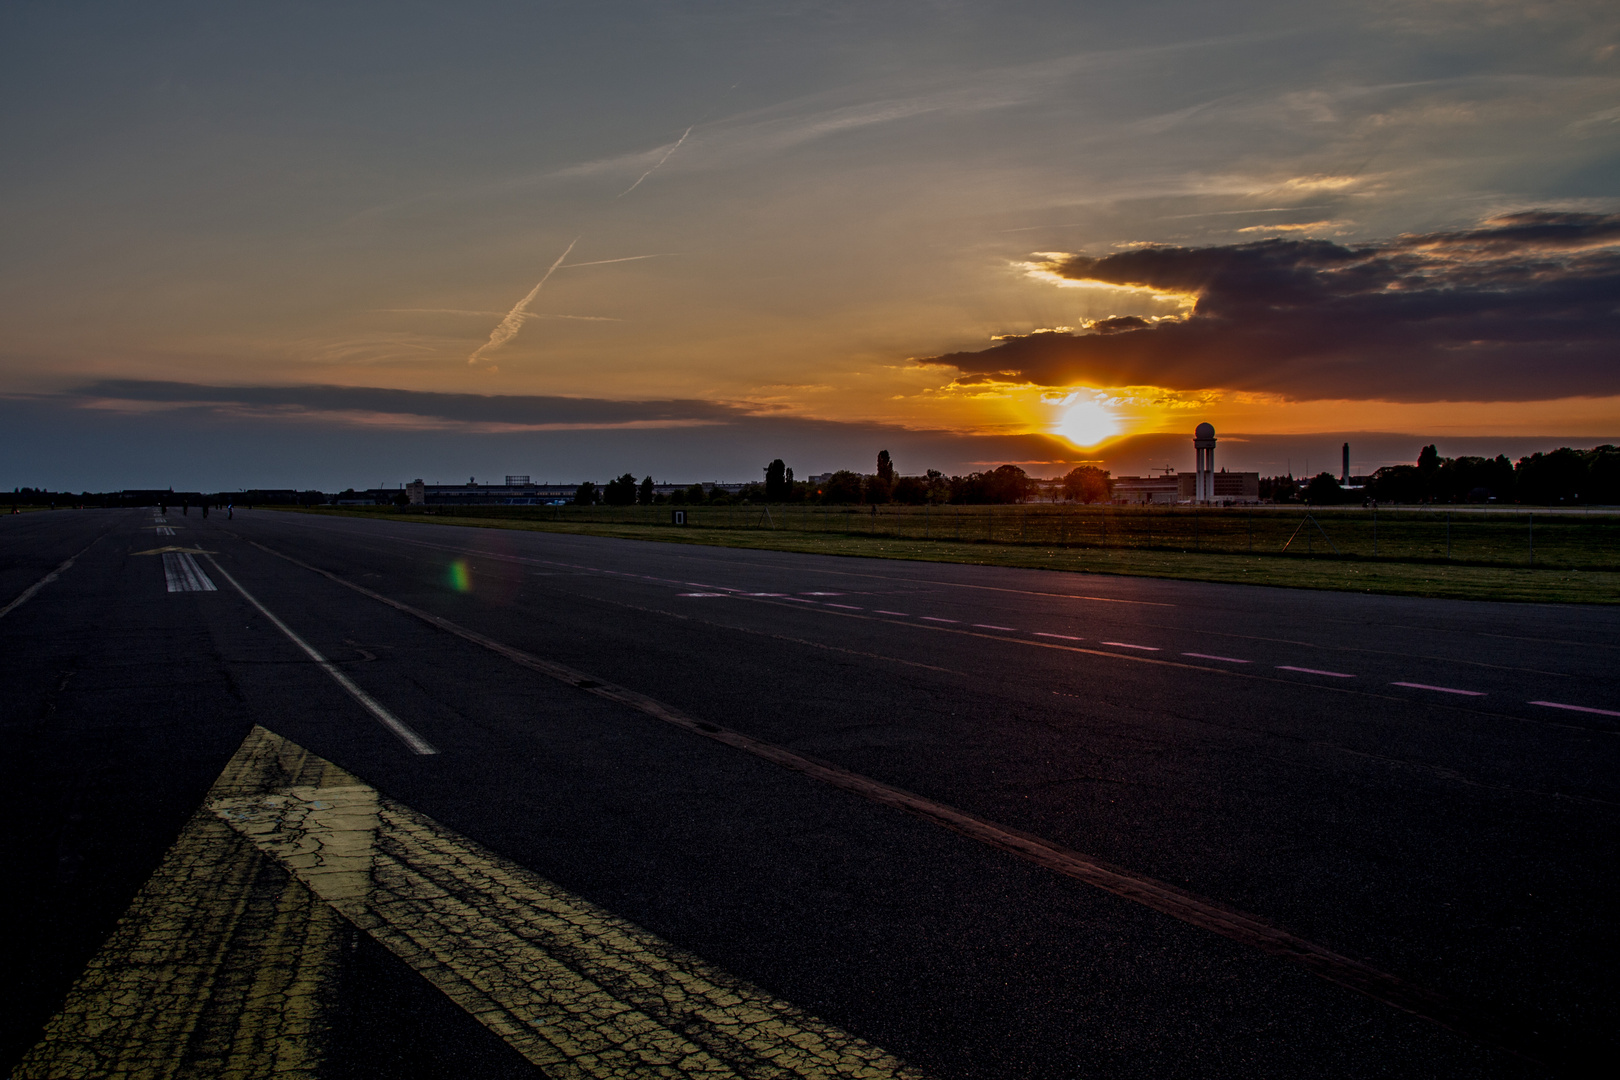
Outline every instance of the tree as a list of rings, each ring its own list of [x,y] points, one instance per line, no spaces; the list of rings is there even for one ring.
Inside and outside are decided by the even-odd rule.
[[[862,487],[864,501],[871,504],[882,504],[890,501],[892,492],[892,484],[880,474],[864,477]]]
[[[602,493],[602,501],[608,505],[617,506],[630,506],[636,502],[637,486],[635,479],[632,474],[627,472],[607,484]]]
[[[1090,465],[1075,468],[1063,478],[1062,489],[1065,498],[1088,504],[1107,501],[1111,496],[1111,484],[1109,473]]]
[[[881,450],[878,455],[876,476],[882,480],[887,488],[892,488],[895,481],[895,471],[889,451]]]
[[[653,504],[654,498],[654,479],[649,475],[644,478],[639,488],[637,500],[640,505],[649,506]]]
[[[894,502],[910,505],[922,505],[929,501],[929,486],[926,479],[913,476],[902,476],[897,479],[890,495]]]
[[[1305,490],[1304,496],[1306,502],[1312,505],[1335,505],[1342,501],[1342,489],[1338,479],[1330,473],[1324,471],[1311,479]]]
[[[1030,492],[1032,485],[1025,472],[1020,467],[1008,464],[999,467],[987,475],[987,492],[992,502],[1003,503],[1017,503],[1025,501]]]
[[[860,475],[848,470],[840,470],[831,475],[821,489],[822,502],[837,504],[844,503],[857,503],[861,500],[862,479]]]
[[[686,500],[694,504],[703,502],[705,498],[705,492],[701,482],[690,486],[686,492]]]
[[[779,458],[770,462],[764,469],[765,477],[765,499],[769,502],[780,502],[787,500],[789,483],[787,479],[789,473],[783,460]]]
[[[574,505],[588,506],[593,505],[598,501],[598,490],[594,482],[586,481],[579,485],[573,499]]]

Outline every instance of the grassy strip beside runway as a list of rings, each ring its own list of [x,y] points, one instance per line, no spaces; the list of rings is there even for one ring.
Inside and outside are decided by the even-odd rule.
[[[343,508],[301,512],[807,553],[919,560],[1432,597],[1536,602],[1620,603],[1620,517],[1530,513],[1418,511],[1306,510],[1299,508],[1168,510],[1050,506],[883,508],[769,507],[741,505],[685,507],[689,525],[674,526],[670,507],[436,507],[411,510]]]

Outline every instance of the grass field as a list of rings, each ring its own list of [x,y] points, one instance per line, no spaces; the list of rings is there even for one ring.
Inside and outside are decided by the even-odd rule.
[[[496,528],[563,532],[715,546],[1052,569],[1056,570],[1442,597],[1540,602],[1620,603],[1620,514],[1480,511],[1265,508],[1162,509],[1062,506],[971,506],[855,508],[738,506],[686,506],[687,526],[671,525],[671,507],[469,507],[316,509],[309,512]]]

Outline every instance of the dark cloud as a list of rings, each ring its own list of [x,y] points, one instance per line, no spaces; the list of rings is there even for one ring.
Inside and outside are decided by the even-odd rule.
[[[379,388],[320,385],[227,387],[144,380],[105,380],[81,387],[70,395],[88,403],[116,403],[216,411],[253,411],[268,415],[367,414],[427,421],[479,425],[572,425],[609,427],[623,425],[725,423],[755,411],[720,403],[688,399],[631,401],[553,396],[452,394]]]
[[[1358,247],[1311,239],[1281,239],[1207,248],[1152,246],[1100,257],[1072,256],[1049,265],[1061,277],[1196,295],[1197,305],[1187,320],[1150,323],[1128,317],[1100,321],[1083,334],[1047,331],[1007,340],[983,352],[950,354],[928,361],[956,365],[967,379],[1008,371],[1036,385],[1152,385],[1185,390],[1217,388],[1273,392],[1297,399],[1338,398],[1408,401],[1503,401],[1620,394],[1620,215],[1532,212],[1494,218],[1476,229],[1408,236]]]

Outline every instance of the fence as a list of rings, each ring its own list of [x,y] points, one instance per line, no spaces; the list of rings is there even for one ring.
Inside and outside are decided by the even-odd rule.
[[[1345,558],[1609,570],[1620,569],[1620,515],[1562,513],[1548,510],[1500,511],[1270,507],[1242,508],[1164,508],[1056,505],[978,506],[842,506],[836,505],[685,505],[688,529],[777,530],[899,540],[1172,551],[1267,554],[1306,558]],[[672,526],[671,507],[561,507],[429,507],[425,512],[446,516],[531,519],[613,526]]]

